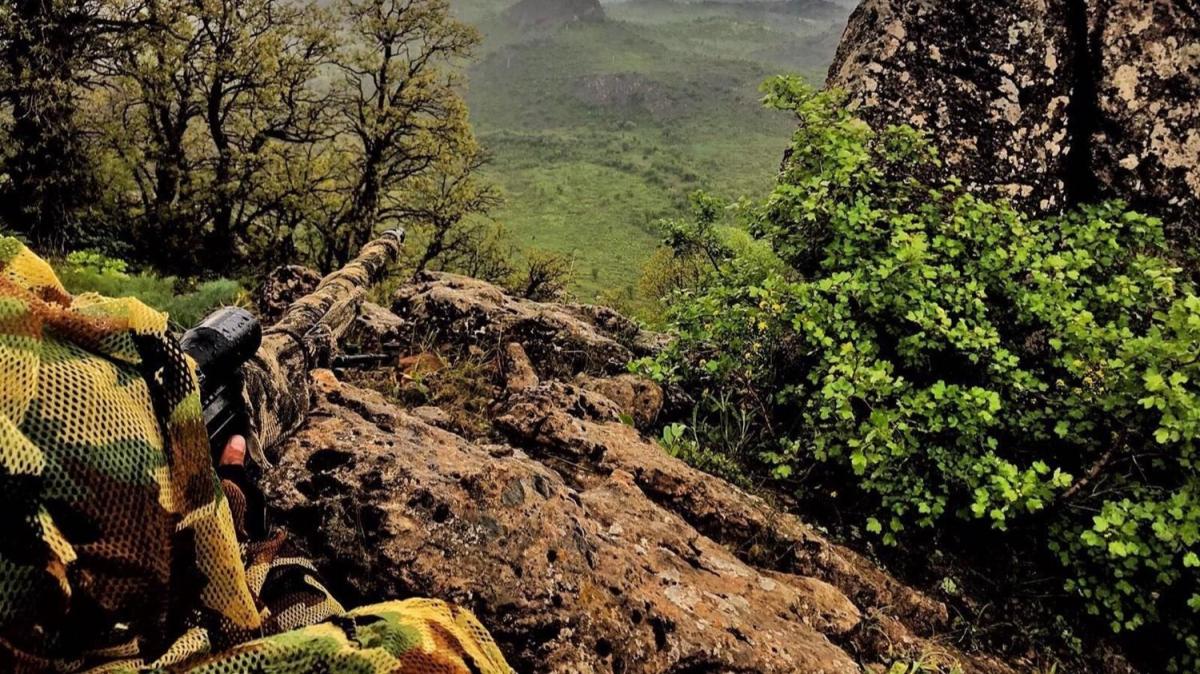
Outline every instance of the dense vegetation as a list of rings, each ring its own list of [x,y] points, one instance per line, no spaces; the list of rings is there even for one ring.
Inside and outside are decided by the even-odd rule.
[[[772,6],[648,1],[606,6],[601,20],[554,25],[518,26],[509,15],[510,0],[424,0],[412,4],[389,0],[224,0],[200,4],[177,0],[123,0],[119,2],[14,3],[0,8],[0,163],[1,227],[24,237],[46,254],[88,249],[126,261],[133,270],[177,276],[237,276],[250,286],[255,275],[284,261],[327,268],[343,260],[374,231],[400,223],[414,231],[411,266],[457,269],[523,287],[525,267],[558,252],[552,266],[574,276],[572,291],[643,309],[636,275],[655,244],[654,221],[682,213],[685,193],[699,187],[725,192],[761,192],[768,187],[786,121],[759,111],[753,100],[756,83],[779,69],[815,73],[827,66],[846,10],[819,2]]]
[[[75,2],[8,2],[0,10],[0,183],[3,225],[27,238],[43,253],[90,247],[169,274],[248,273],[286,260],[328,268],[345,260],[379,228],[407,223],[437,256],[449,254],[447,242],[460,240],[464,216],[485,211],[496,201],[489,187],[474,178],[480,156],[460,93],[459,63],[478,41],[476,31],[450,17],[446,0],[344,0],[331,5],[285,0]]]
[[[76,251],[57,261],[56,273],[67,290],[73,293],[96,292],[107,297],[133,296],[167,313],[177,329],[185,329],[199,322],[212,308],[225,305],[248,304],[247,293],[238,282],[226,279],[199,281],[168,276],[164,277],[148,272],[132,272],[125,262],[90,251]]]
[[[799,123],[775,188],[765,202],[738,206],[748,230],[775,255],[746,255],[728,244],[718,201],[698,199],[698,218],[669,226],[672,266],[691,271],[676,278],[669,320],[678,340],[667,354],[638,366],[659,379],[682,384],[699,397],[691,427],[670,426],[664,438],[668,446],[714,469],[776,480],[779,485],[829,483],[862,495],[870,507],[860,526],[890,547],[915,539],[924,530],[981,541],[995,557],[1026,556],[1055,571],[1068,598],[1056,610],[1079,606],[1118,633],[1155,633],[1156,654],[1173,656],[1172,667],[1192,668],[1200,651],[1200,492],[1195,453],[1200,424],[1200,296],[1167,249],[1161,223],[1113,204],[1086,206],[1058,217],[1037,219],[966,192],[958,182],[932,179],[939,160],[927,140],[907,126],[873,130],[845,110],[837,93],[813,92],[796,79],[778,78],[766,84],[767,105],[794,113]]]
[[[198,3],[181,0],[130,0],[118,2],[20,2],[0,6],[0,233],[16,234],[53,259],[70,291],[134,295],[171,313],[184,326],[214,304],[233,301],[265,271],[282,263],[300,263],[326,270],[348,260],[375,232],[402,224],[409,232],[406,267],[452,269],[500,283],[532,296],[547,297],[564,291],[570,268],[567,257],[535,251],[519,256],[505,229],[486,216],[501,202],[496,189],[478,174],[485,158],[468,121],[462,68],[480,39],[476,31],[452,16],[447,0],[220,0]]]

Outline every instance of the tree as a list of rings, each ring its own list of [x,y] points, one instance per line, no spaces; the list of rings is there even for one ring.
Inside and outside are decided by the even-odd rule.
[[[333,49],[323,13],[313,5],[277,0],[215,0],[199,3],[182,0],[150,0],[149,14],[162,29],[145,40],[128,43],[112,73],[113,83],[103,110],[111,117],[107,139],[137,186],[141,214],[138,240],[149,243],[142,255],[158,266],[194,265],[201,258],[207,270],[222,272],[263,247],[257,237],[275,245],[294,224],[298,203],[318,179],[306,171],[297,181],[296,162],[307,164],[314,156],[312,146],[328,138],[323,122],[325,94],[316,84],[320,69]]]
[[[323,28],[325,15],[313,6],[291,6],[277,0],[220,0],[218,10],[200,18],[200,28],[212,50],[212,66],[205,72],[204,121],[214,149],[212,197],[209,208],[212,225],[207,247],[214,255],[236,250],[237,241],[263,219],[278,227],[278,216],[288,209],[297,184],[274,179],[274,170],[305,157],[305,151],[295,152],[294,145],[313,144],[328,138],[324,128],[326,95],[314,85],[314,79],[332,51],[330,36]]]
[[[42,249],[61,250],[67,242],[86,234],[85,215],[98,191],[86,137],[78,120],[80,97],[97,83],[96,67],[110,57],[113,44],[146,25],[140,3],[115,0],[16,0],[0,6],[0,103],[9,117],[4,132],[7,153],[3,157],[3,181],[0,186],[0,218]]]
[[[455,61],[467,57],[479,38],[475,30],[451,17],[447,0],[343,0],[340,6],[343,33],[342,46],[335,60],[341,76],[334,84],[335,127],[342,139],[337,150],[343,157],[342,197],[315,227],[317,236],[311,242],[321,266],[328,269],[344,261],[378,229],[414,216],[409,201],[414,194],[430,195],[428,186],[415,184],[418,178],[447,174],[465,177],[474,169],[471,162],[463,164],[463,158],[476,157],[478,150],[469,125],[466,106],[459,92],[460,77]],[[474,189],[458,189],[469,184],[450,179],[446,195],[480,196]],[[462,213],[461,203],[455,203],[450,210]]]
[[[327,269],[345,261],[379,229],[404,223],[429,246],[418,258],[420,267],[461,259],[480,263],[466,248],[491,238],[469,215],[487,213],[499,200],[494,190],[477,177],[485,156],[473,136],[459,86],[461,63],[479,39],[474,31],[451,17],[446,0],[345,0],[327,11],[312,0],[24,0],[0,7],[0,96],[9,117],[0,187],[7,195],[0,217],[43,247],[80,243],[85,221],[113,253],[132,251],[138,261],[176,274],[226,273],[251,261],[259,266],[305,260]]]
[[[429,266],[441,270],[465,275],[499,285],[505,285],[511,282],[516,271],[513,261],[518,253],[505,227],[485,219],[470,219],[460,223],[453,229],[454,245],[446,247],[441,254],[432,259]]]
[[[414,273],[423,270],[438,261],[444,267],[456,267],[464,257],[474,255],[483,243],[476,228],[463,221],[470,215],[486,215],[500,203],[500,197],[492,185],[480,180],[477,173],[487,159],[480,151],[474,151],[453,159],[450,166],[433,174],[416,177],[408,202],[397,207],[405,222],[410,222],[425,241],[424,250],[414,265]]]
[[[512,282],[511,289],[521,297],[541,302],[556,301],[562,299],[572,278],[574,262],[571,256],[551,251],[529,250],[527,254],[526,266],[523,274]]]

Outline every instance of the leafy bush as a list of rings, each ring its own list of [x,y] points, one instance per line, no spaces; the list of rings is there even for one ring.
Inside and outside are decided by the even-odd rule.
[[[176,327],[191,327],[218,306],[244,303],[246,294],[237,281],[226,279],[211,280],[190,285],[174,277],[161,277],[148,273],[130,273],[125,262],[93,251],[77,251],[69,254],[56,268],[60,279],[70,293],[94,292],[111,297],[132,296],[155,308],[167,313]]]
[[[661,379],[674,379],[695,391],[736,393],[740,409],[755,411],[755,461],[777,479],[814,468],[854,484],[876,504],[864,527],[893,546],[915,528],[934,528],[951,518],[1002,532],[1023,528],[1036,533],[1061,565],[1064,587],[1118,633],[1160,622],[1177,642],[1175,667],[1187,666],[1200,650],[1200,497],[1196,445],[1200,427],[1200,296],[1170,258],[1160,222],[1111,204],[1084,207],[1059,217],[1037,219],[965,191],[958,182],[933,180],[939,161],[927,140],[908,126],[874,130],[847,112],[838,93],[814,92],[794,78],[777,78],[765,84],[767,105],[793,112],[800,121],[773,194],[749,212],[748,227],[786,263],[787,271],[747,272],[734,254],[695,288],[675,295],[669,316],[678,339],[670,351],[638,366]],[[718,412],[702,394],[700,414]]]
[[[736,225],[735,218],[750,205],[745,200],[730,204],[719,198],[702,191],[695,191],[687,198],[692,218],[668,219],[657,222],[657,228],[664,234],[664,246],[651,255],[644,268],[639,283],[641,294],[658,302],[677,291],[697,286],[710,274],[725,274],[724,264],[736,264],[743,275],[764,276],[770,271],[782,272],[787,268],[767,244],[748,235],[745,229]]]

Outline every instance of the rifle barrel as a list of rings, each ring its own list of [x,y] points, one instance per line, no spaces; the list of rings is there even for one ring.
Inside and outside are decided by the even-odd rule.
[[[353,312],[346,319],[345,325],[331,325],[331,314],[340,306],[354,300],[355,296],[365,292],[398,257],[402,249],[404,232],[398,229],[388,231],[376,239],[364,245],[356,258],[341,268],[324,277],[313,292],[292,304],[275,325],[268,329],[267,333],[280,332],[303,338],[323,324],[328,325],[332,329],[345,329],[353,317]]]
[[[369,286],[376,282],[399,257],[404,239],[403,230],[390,230],[363,246],[356,258],[340,269],[325,276],[313,292],[292,304],[277,323],[265,330],[261,347],[244,368],[246,408],[254,426],[253,457],[267,465],[266,459],[274,459],[273,452],[280,442],[299,427],[309,411],[309,373],[312,368],[326,365],[337,340],[352,322]]]
[[[390,362],[394,362],[397,358],[397,354],[381,353],[368,353],[364,354],[345,354],[334,357],[331,363],[332,368],[369,367],[382,365]]]

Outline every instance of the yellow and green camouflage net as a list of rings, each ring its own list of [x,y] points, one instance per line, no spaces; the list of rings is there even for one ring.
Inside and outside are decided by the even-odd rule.
[[[282,534],[266,541],[240,541],[235,515],[241,496],[235,487],[227,494],[212,465],[193,367],[167,333],[167,317],[132,299],[108,299],[92,294],[70,297],[47,264],[13,238],[0,240],[0,672],[183,671],[213,674],[266,671],[287,674],[309,672],[511,673],[489,634],[471,614],[436,600],[413,599],[345,611],[325,590],[308,561],[289,554]]]

